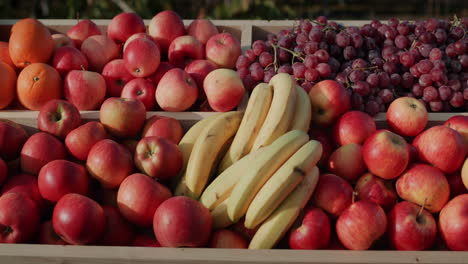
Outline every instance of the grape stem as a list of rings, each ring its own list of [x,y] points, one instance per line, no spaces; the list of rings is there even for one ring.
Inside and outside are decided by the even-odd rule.
[[[288,52],[293,55],[292,63],[293,61],[294,63],[294,58],[298,58],[302,61],[304,61],[304,59],[301,55],[301,53],[292,51],[292,50],[280,46],[275,44],[270,44],[275,48],[279,48]],[[276,53],[275,55],[275,60],[276,58]]]
[[[274,66],[274,70],[276,74],[278,70],[277,57],[277,45],[276,45],[272,43],[271,44],[272,48],[273,46],[274,58],[273,64]]]

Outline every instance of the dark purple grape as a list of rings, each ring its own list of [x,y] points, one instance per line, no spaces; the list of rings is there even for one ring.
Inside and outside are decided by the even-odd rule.
[[[468,101],[468,88],[465,88],[463,91],[464,100],[467,101]]]
[[[351,41],[351,39],[348,33],[342,31],[336,35],[335,41],[338,46],[342,48],[346,48],[345,47],[350,45]]]
[[[263,82],[268,83],[275,74],[276,74],[273,68],[271,67],[269,67],[268,70],[264,71],[264,77]]]
[[[426,29],[422,26],[416,26],[414,30],[414,32],[417,37],[421,36],[425,31],[426,33]]]
[[[460,39],[464,36],[465,32],[465,30],[460,26],[455,26],[450,29],[449,37],[450,37],[456,40]]]
[[[316,56],[314,55],[306,55],[305,59],[304,60],[304,65],[308,68],[315,68],[318,63],[318,60]]]
[[[339,61],[333,57],[330,57],[328,63],[331,69],[332,73],[335,73],[339,71],[340,67],[341,66]]]
[[[293,50],[295,52],[301,57],[304,55],[303,49],[304,47],[304,45],[296,45]]]
[[[454,43],[453,44],[455,50],[458,55],[462,55],[466,53],[466,51],[468,48],[468,43],[464,43],[464,41],[460,40]]]
[[[281,63],[286,63],[291,61],[291,55],[288,51],[281,49],[279,49],[278,52],[278,58]]]
[[[252,45],[252,49],[255,54],[255,55],[259,56],[262,53],[267,51],[267,47],[264,41],[260,40],[256,40]]]
[[[369,115],[374,116],[378,113],[380,112],[380,106],[376,101],[372,100],[368,100],[365,106],[365,113],[366,111]]]
[[[432,79],[432,75],[428,73],[424,74],[422,74],[419,78],[419,84],[424,87],[428,87],[429,86],[433,83]]]
[[[241,69],[237,69],[237,72],[240,78],[240,79],[244,79],[246,75],[247,76],[249,73],[250,75],[250,72],[248,68],[239,68]]]
[[[324,25],[326,25],[328,20],[327,19],[325,16],[320,16],[316,18],[316,21],[321,24]]]
[[[443,85],[445,86],[440,86],[438,89],[439,95],[441,100],[446,101],[450,100],[452,97],[452,89],[451,91],[450,87]]]
[[[254,80],[253,79],[251,75],[249,74],[247,75],[242,79],[244,87],[249,91],[251,91],[257,84],[258,83]]]
[[[301,85],[302,89],[303,88],[308,94],[310,90],[311,90],[315,83],[307,81],[304,81]]]
[[[325,41],[321,41],[320,43],[319,41],[319,49],[320,49],[324,50],[328,52],[329,48],[327,43]]]
[[[424,88],[423,93],[423,97],[422,97],[424,101],[429,102],[434,101],[439,99],[439,96],[438,91],[435,87],[431,86],[428,86]]]
[[[396,48],[392,46],[385,46],[382,50],[382,58],[386,60],[393,54],[397,52],[397,48]]]
[[[355,48],[351,46],[348,46],[343,49],[343,56],[345,60],[351,60],[355,58],[356,58],[356,50]]]
[[[303,63],[299,62],[297,62],[292,65],[293,73],[296,78],[303,79],[305,76],[306,67]]]
[[[236,63],[236,69],[248,68],[251,62],[246,56],[242,55],[240,55],[237,60]]]
[[[461,90],[461,82],[457,79],[452,79],[447,82],[447,86],[449,86],[452,90],[456,92]]]
[[[259,62],[261,66],[265,68],[273,63],[274,61],[273,55],[267,52],[263,52],[259,57]]]
[[[255,54],[252,49],[249,49],[245,51],[244,56],[245,56],[252,62],[254,62],[255,61],[257,56]]]
[[[399,24],[399,20],[396,18],[392,18],[394,17],[388,19],[388,25],[394,28],[396,28]]]
[[[451,105],[456,108],[462,107],[465,103],[464,97],[462,92],[455,92],[450,100],[450,105]]]
[[[385,61],[383,59],[379,58],[373,58],[375,59],[371,60],[371,64],[372,66],[376,66],[377,68],[382,69],[383,65]]]
[[[320,73],[319,74],[322,78],[326,78],[327,77],[331,74],[331,70],[330,66],[326,63],[320,63],[316,66],[316,70]]]
[[[455,60],[451,60],[450,67],[451,71],[455,73],[457,73],[461,72],[462,68],[463,68],[461,63],[459,62],[461,61]]]
[[[319,44],[317,43],[319,42],[314,42],[310,41],[305,44],[304,49],[305,54],[309,54],[311,55],[315,53],[318,49]]]
[[[409,68],[410,72],[414,77],[418,78],[422,75],[421,74],[418,70],[416,66],[417,65],[414,65]]]
[[[278,68],[278,73],[287,73],[291,75],[293,74],[293,70],[291,66],[287,63],[282,65]]]
[[[382,25],[380,21],[376,19],[373,19],[370,24],[372,28],[378,29],[376,28],[378,28]]]
[[[296,38],[296,43],[300,45],[305,45],[309,40],[308,35],[305,33],[299,33]]]
[[[384,35],[387,39],[394,40],[395,38],[398,34],[397,30],[395,29],[397,28],[390,27],[385,31]]]
[[[361,70],[353,70],[349,73],[348,78],[351,82],[353,82],[364,81],[366,78],[365,73]]]
[[[328,62],[329,58],[329,56],[328,52],[322,49],[318,50],[314,53],[314,55],[318,60],[319,63],[324,63]]]
[[[383,66],[383,70],[389,74],[393,74],[393,73],[397,72],[397,65],[395,63],[389,62],[385,62]]]
[[[433,60],[434,69],[438,69],[444,71],[445,71],[445,65],[444,61],[440,60],[435,60],[434,62]]]
[[[365,40],[366,49],[369,50],[375,50],[377,47],[377,43],[375,39],[374,38],[366,37]]]
[[[429,102],[429,106],[431,111],[435,112],[439,112],[443,110],[443,106],[444,106],[442,101],[438,100],[434,101]]]
[[[408,38],[402,35],[398,35],[395,39],[394,44],[395,42],[395,46],[401,49],[407,48],[410,44]]]
[[[250,74],[254,80],[260,82],[258,81],[263,81],[264,76],[264,72],[263,67],[259,64],[261,63],[256,62],[254,63],[252,63],[249,68],[250,72]]]
[[[411,73],[407,72],[404,72],[401,77],[401,86],[407,89],[409,89],[413,86],[414,80],[413,74],[412,76]]]
[[[384,89],[380,91],[378,95],[383,101],[386,105],[387,104],[393,101],[394,97],[393,93],[388,89]]]
[[[400,55],[399,59],[400,63],[405,66],[408,67],[409,67],[415,64],[415,59],[413,55],[409,52],[404,52]]]
[[[426,30],[431,32],[434,31],[438,28],[439,24],[439,23],[438,19],[434,18],[430,18],[428,19],[427,20],[425,26]]]
[[[317,79],[318,81],[319,73],[316,69],[310,68],[308,68],[305,72],[304,76],[307,81],[315,82]]]
[[[335,44],[336,32],[331,30],[325,32],[324,38],[328,44]]]
[[[464,69],[468,69],[468,54],[462,54],[464,55],[459,56],[459,61],[462,66]]]
[[[419,97],[423,96],[423,93],[424,87],[422,87],[419,83],[415,83],[412,87],[412,90],[411,90],[413,94],[417,97]]]
[[[402,78],[399,73],[394,73],[390,75],[391,84],[395,86],[397,86],[401,83],[402,79]]]
[[[312,23],[310,21],[306,20],[302,20],[300,23],[300,29],[301,31],[306,33],[310,31],[312,28]]]
[[[434,34],[435,38],[437,43],[444,43],[447,39],[447,35],[445,30],[440,28],[439,29],[438,28]]]
[[[363,59],[358,58],[360,59],[355,59],[352,63],[352,68],[355,69],[360,69],[367,68],[368,66],[367,62]]]
[[[405,35],[409,34],[410,30],[410,28],[407,23],[408,22],[404,22],[400,23],[397,27],[397,30],[400,35]]]
[[[390,84],[390,79],[389,75],[385,72],[380,72],[379,74],[378,72],[379,82],[379,87],[381,88],[385,88],[389,87],[391,83]]]
[[[353,33],[352,35],[351,33],[351,43],[354,48],[359,49],[364,45],[364,39],[361,35],[357,33]]]
[[[457,56],[457,53],[453,44],[450,44],[446,47],[445,52],[448,55],[446,56],[453,57]]]
[[[422,33],[419,37],[419,40],[423,43],[428,44],[434,41],[435,38],[432,33],[428,32],[426,32]]]
[[[355,83],[351,86],[351,87],[354,93],[361,94],[359,95],[365,96],[369,95],[370,92],[370,88],[368,83],[364,81],[359,81]]]
[[[351,105],[353,109],[355,109],[360,106],[363,105],[364,101],[363,97],[359,94],[357,93],[353,93],[351,96]]]
[[[322,39],[323,33],[320,29],[316,28],[313,28],[310,32],[308,36],[309,40],[317,42],[320,42]]]
[[[372,88],[377,87],[379,83],[379,78],[377,74],[376,73],[372,73],[367,76],[366,81],[369,85]]]
[[[429,55],[429,59],[432,61],[441,60],[443,55],[442,51],[441,50],[437,48],[433,48],[430,53]]]
[[[424,74],[429,73],[432,69],[434,65],[433,64],[430,60],[425,59],[420,61],[415,65],[420,73]]]
[[[344,85],[345,83],[346,85],[347,79],[347,75],[345,73],[341,72],[339,73],[337,73],[336,77],[335,75],[335,80],[340,83]]]
[[[367,55],[367,59],[370,61],[371,61],[376,58],[381,58],[380,52],[377,50],[369,50]]]
[[[423,45],[419,46],[418,50],[421,55],[422,56],[426,58],[428,58],[431,50],[432,50],[432,46],[429,44],[421,44]]]
[[[384,48],[386,46],[395,46],[395,44],[394,40],[390,39],[385,39],[383,43]]]

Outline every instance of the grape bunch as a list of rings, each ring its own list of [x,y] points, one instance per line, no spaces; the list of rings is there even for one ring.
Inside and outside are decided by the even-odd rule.
[[[360,27],[352,26],[344,26],[321,16],[313,20],[298,20],[292,28],[282,30],[276,34],[269,34],[266,40],[256,40],[248,50],[238,57],[236,68],[247,89],[251,91],[259,82],[267,82],[277,73],[284,72],[294,76],[297,83],[307,91],[316,83],[322,80],[331,79],[341,83],[351,95],[352,108],[374,115],[380,112],[385,112],[389,104],[396,98],[403,96],[410,96],[420,99],[431,112],[465,112],[468,108],[468,18],[457,18],[442,20],[431,18],[415,22],[401,21],[393,17],[384,23],[376,19]]]

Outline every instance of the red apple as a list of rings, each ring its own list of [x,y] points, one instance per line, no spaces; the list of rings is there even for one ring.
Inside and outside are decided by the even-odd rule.
[[[358,180],[355,186],[355,191],[359,200],[369,200],[379,205],[387,212],[391,210],[397,202],[397,196],[395,191],[393,187],[393,183],[391,181],[385,180],[370,173],[364,173]]]
[[[415,98],[411,97],[400,97],[393,101],[389,106],[386,113],[386,119],[389,126],[391,130],[400,135],[405,136],[412,137],[417,135],[424,130],[427,124],[428,118],[428,114],[425,106],[422,102]]]
[[[81,118],[80,113],[76,106],[71,103],[67,101],[57,99],[55,100],[50,100],[43,106],[41,108],[37,118],[38,129],[44,132],[47,132],[60,138],[65,138],[68,133],[79,126],[81,123]]]
[[[44,205],[43,199],[39,191],[38,185],[38,181],[36,176],[28,174],[16,174],[10,176],[4,184],[0,190],[0,196],[4,195],[8,193],[20,193],[25,195],[35,202],[39,209],[42,210]]]
[[[457,115],[450,117],[443,125],[451,128],[457,131],[464,138],[466,143],[468,144],[468,116],[460,115]]]
[[[134,139],[125,139],[127,140],[123,140],[119,143],[121,144],[131,153],[132,157],[134,157],[136,150],[137,145],[139,141]]]
[[[160,12],[153,17],[149,23],[148,32],[155,40],[160,46],[162,52],[167,52],[171,42],[176,38],[180,36],[185,35],[185,27],[181,18],[176,12],[170,10],[166,10]]]
[[[103,208],[95,201],[85,196],[79,194],[71,193],[64,196],[59,200],[54,208],[52,218],[53,227],[56,233],[65,241],[70,244],[77,245],[84,245],[93,243],[100,239],[105,229],[106,219]]]
[[[69,153],[78,159],[84,161],[87,159],[89,151],[93,147],[95,143],[99,142],[100,140],[108,138],[107,133],[103,125],[96,121],[91,121],[73,130],[69,133],[65,139],[65,145]]]
[[[174,39],[171,43],[169,47],[168,54],[169,63],[175,66],[184,69],[192,60],[199,60],[204,58],[204,48],[202,43],[192,36],[188,35],[183,35],[185,36],[180,36]]]
[[[120,138],[126,138],[133,137],[139,134],[141,129],[143,126],[146,119],[146,112],[144,104],[140,100],[132,98],[120,98],[112,97],[105,100],[101,106],[100,111],[100,121],[111,134]]]
[[[161,247],[160,243],[158,242],[154,236],[154,235],[151,236],[147,234],[137,234],[131,244],[132,246],[137,247]]]
[[[39,228],[40,215],[37,205],[27,196],[20,193],[8,193],[0,196],[0,243],[20,243],[31,242]]]
[[[51,36],[54,42],[55,50],[56,52],[58,48],[64,47],[75,47],[75,45],[72,39],[65,34],[59,33],[54,33],[56,34],[52,34]]]
[[[90,20],[86,19],[80,21],[75,25],[68,30],[66,34],[72,39],[76,47],[79,48],[81,47],[83,41],[89,37],[95,35],[100,35],[102,34],[99,28],[95,23]]]
[[[42,223],[40,228],[39,241],[37,241],[41,244],[60,245],[67,245],[67,243],[57,235],[53,228],[52,221],[53,220],[49,220]]]
[[[127,12],[129,13],[121,13],[113,17],[107,27],[107,33],[108,37],[117,43],[123,43],[133,34],[147,31],[143,21],[141,17],[134,13]]]
[[[409,160],[409,164],[411,164],[419,161],[418,158],[418,151],[414,145],[410,144],[408,144],[409,150],[410,159]]]
[[[397,204],[390,212],[388,216],[388,228],[387,233],[392,247],[398,250],[423,250],[430,249],[434,243],[437,233],[437,226],[432,214],[413,203],[404,201]]]
[[[335,143],[339,145],[343,145],[352,143],[359,144],[363,144],[366,139],[374,132],[376,131],[376,125],[374,120],[371,116],[364,112],[358,111],[351,111],[342,115],[335,124],[333,128],[333,138]]]
[[[153,178],[157,178],[159,180],[170,180],[177,176],[182,167],[183,160],[182,159],[182,153],[179,149],[178,146],[167,139],[155,136],[141,138],[137,146],[134,157],[134,161],[137,168],[142,172]]]
[[[157,86],[159,83],[162,77],[170,70],[176,67],[167,62],[160,62],[160,64],[155,73],[147,77],[148,79],[152,81],[155,86]]]
[[[328,165],[328,161],[330,156],[333,151],[333,146],[331,134],[330,132],[324,129],[312,126],[311,127],[308,132],[310,139],[312,139],[316,140],[320,142],[322,146],[322,155],[318,163],[317,164],[322,167],[326,168]]]
[[[206,44],[206,49],[205,47],[206,54],[206,58],[211,61],[217,64],[221,68],[227,68],[234,69],[236,64],[237,59],[242,53],[240,43],[238,39],[229,33],[220,33],[210,37]]]
[[[172,196],[171,192],[168,188],[151,178],[141,173],[136,173],[129,176],[123,181],[118,190],[117,199],[118,206],[123,216],[129,221],[139,226],[146,227],[151,226],[154,214],[158,207],[166,200]]]
[[[350,110],[351,106],[349,93],[346,90],[341,84],[333,80],[325,80],[319,82],[312,87],[309,93],[312,109],[312,122],[317,125],[324,126],[330,125],[340,118],[340,116]]]
[[[109,139],[103,139],[93,145],[89,152],[86,164],[87,169],[91,176],[95,178],[106,188],[117,188],[121,183],[133,170],[133,160],[131,154],[126,148],[114,141]]]
[[[305,212],[302,221],[301,225],[297,228],[293,229],[289,235],[289,247],[292,249],[323,249],[327,248],[330,240],[331,234],[331,226],[330,221],[326,213],[319,208],[308,208]]]
[[[246,249],[248,246],[247,241],[239,234],[231,230],[227,229],[222,229],[214,232],[213,233],[210,239],[209,243],[209,247],[212,248],[235,248]]]
[[[146,111],[153,111],[155,107],[156,102],[155,101],[155,91],[156,89],[154,85],[150,80],[142,78],[135,78],[129,82],[125,85],[122,91],[121,98],[134,98],[140,100],[144,104]]]
[[[429,211],[433,213],[439,212],[449,199],[449,184],[444,174],[438,169],[429,165],[420,163],[415,163],[408,168],[397,180],[395,185],[398,195],[403,199],[424,206]]]
[[[83,166],[66,160],[56,160],[50,162],[43,167],[42,168],[38,176],[38,187],[42,197],[47,200],[53,202],[57,202],[60,198],[69,193],[75,193],[87,195],[89,182],[87,172]]]
[[[68,46],[64,46],[59,48],[55,50],[52,61],[53,66],[61,75],[63,78],[69,72],[73,70],[84,70],[88,69],[88,62],[85,56],[77,49],[73,47]]]
[[[39,132],[29,137],[23,146],[20,157],[20,164],[22,171],[28,173],[32,174],[37,175],[42,167],[49,162],[54,160],[61,159],[65,159],[66,154],[65,149],[62,143],[58,139],[51,135],[47,133],[43,132]]]
[[[171,117],[167,117],[158,115],[152,115],[146,122],[143,128],[142,137],[156,136],[168,139],[170,141],[175,144],[179,144],[179,142],[184,134],[184,132],[181,123],[176,119]]]
[[[196,200],[183,196],[178,196],[167,199],[159,206],[154,215],[153,228],[155,235],[157,239],[163,247],[204,247],[208,242],[212,228],[212,218],[209,210]]]
[[[464,138],[456,131],[446,126],[439,125],[430,128],[421,133],[414,139],[413,144],[418,151],[419,157],[420,160],[431,164],[440,169],[446,173],[452,173],[459,169],[464,161],[468,151],[468,146],[465,142]]]
[[[232,230],[241,235],[247,242],[251,241],[255,234],[258,229],[259,229],[260,225],[259,224],[256,228],[250,229],[245,227],[244,223],[245,221],[245,217],[242,218],[237,222],[233,224],[230,228],[232,228]]]
[[[380,206],[373,202],[364,200],[356,202],[351,205],[341,214],[336,223],[336,231],[339,239],[346,248],[354,250],[365,250],[370,248],[374,243],[377,240],[385,233],[387,226],[387,218],[384,211]]]
[[[368,137],[364,143],[362,151],[365,164],[371,173],[384,179],[394,179],[404,172],[409,162],[409,148],[404,138],[394,133],[384,129],[378,130]]]
[[[119,56],[119,48],[116,43],[106,36],[102,35],[93,35],[84,40],[81,46],[81,51],[86,57],[89,63],[90,69],[98,72],[98,73],[102,72],[103,68],[108,62],[118,58]]]
[[[143,38],[137,38],[129,43],[124,52],[123,57],[125,62],[125,66],[127,70],[132,76],[137,77],[145,77],[149,76],[154,73],[157,69],[159,65],[161,57],[160,50],[156,43],[154,41]]]
[[[64,95],[67,100],[77,107],[78,110],[97,110],[100,106],[104,99],[106,95],[106,84],[103,76],[98,73],[90,71],[78,70],[73,70],[66,75],[64,82]]]
[[[318,182],[311,201],[314,205],[322,209],[334,217],[338,217],[352,202],[353,196],[353,190],[351,185],[347,181],[340,177],[333,174],[321,174]]]
[[[449,250],[468,251],[468,236],[465,235],[468,231],[468,194],[463,194],[453,198],[444,206],[440,212],[439,217],[439,229],[442,236]]]
[[[161,79],[157,86],[155,95],[156,101],[161,108],[165,111],[177,112],[184,111],[191,107],[196,101],[198,96],[198,90],[197,86],[195,82],[189,74],[182,70],[177,68],[175,68],[168,71]]]
[[[7,179],[8,173],[8,167],[4,160],[0,158],[0,186],[2,186],[2,183]]]
[[[203,87],[210,106],[213,110],[220,112],[225,112],[230,111],[239,105],[245,93],[245,89],[242,81],[239,76],[235,71],[228,69],[217,69],[210,72],[206,77],[203,84]]]
[[[139,32],[141,33],[136,33],[130,36],[125,42],[122,51],[123,49],[123,53],[124,52],[129,43],[134,40],[140,38],[144,38],[150,40],[154,42],[154,39],[148,34],[144,32]],[[158,46],[159,44],[155,42]]]
[[[125,65],[125,61],[122,59],[117,59],[111,61],[105,65],[102,71],[102,75],[106,83],[106,89],[108,97],[120,97],[122,90],[126,83],[135,78],[127,71]]]
[[[19,156],[22,148],[28,137],[28,134],[24,128],[20,125],[13,121],[5,119],[0,119],[0,157],[6,161],[17,159]]]
[[[199,100],[202,100],[206,98],[206,96],[203,88],[203,84],[206,77],[210,72],[218,68],[216,64],[208,60],[195,60],[191,62],[185,67],[185,71],[190,74],[190,75],[195,81],[197,85],[199,94],[198,97]]]
[[[362,153],[362,146],[354,143],[343,145],[334,151],[330,156],[328,165],[329,171],[345,179],[350,182],[355,182],[366,170],[366,166],[364,163]]]
[[[106,217],[106,223],[104,232],[97,244],[101,245],[116,246],[128,246],[132,243],[134,236],[134,231],[132,225],[126,221],[117,208],[112,206],[103,206],[104,213]]]
[[[461,194],[466,193],[467,193],[467,189],[464,184],[463,182],[462,175],[460,171],[457,171],[457,172],[447,175],[447,180],[449,184],[450,194],[450,198],[452,198]]]
[[[191,22],[187,28],[187,33],[192,36],[194,37],[204,45],[206,44],[211,37],[219,33],[219,32],[215,25],[208,19],[196,19]]]

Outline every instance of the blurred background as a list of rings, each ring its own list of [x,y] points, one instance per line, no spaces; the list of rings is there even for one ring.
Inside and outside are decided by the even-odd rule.
[[[121,12],[135,12],[145,19],[151,19],[157,12],[167,9],[171,9],[177,12],[185,19],[192,19],[202,17],[214,19],[263,19],[268,20],[281,19],[314,18],[320,15],[325,15],[331,19],[385,19],[391,17],[397,17],[403,19],[414,19],[430,17],[447,18],[456,15],[460,17],[468,16],[468,0],[336,0],[219,0],[171,0],[39,0],[0,0],[0,19],[10,19],[30,17],[43,18],[72,19],[76,18],[109,19]]]

